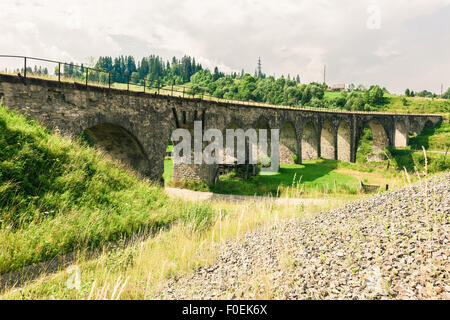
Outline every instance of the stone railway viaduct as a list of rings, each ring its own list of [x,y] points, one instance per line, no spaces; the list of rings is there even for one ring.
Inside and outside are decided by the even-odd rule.
[[[0,98],[6,106],[34,118],[51,129],[58,129],[61,133],[73,136],[85,132],[94,140],[96,145],[105,150],[114,158],[126,164],[144,176],[156,181],[162,181],[167,144],[173,130],[180,127],[192,128],[194,120],[203,120],[204,129],[216,128],[224,131],[228,128],[265,128],[280,129],[280,163],[293,163],[292,155],[296,154],[299,160],[314,159],[319,157],[354,162],[359,139],[365,126],[370,126],[373,136],[373,153],[381,153],[386,146],[407,147],[409,134],[419,134],[426,125],[433,125],[442,120],[441,116],[434,115],[373,113],[298,109],[286,107],[275,107],[244,105],[236,103],[185,98],[91,86],[81,84],[31,78],[25,79],[9,75],[0,75]],[[173,171],[174,179],[197,178],[211,183],[215,179],[216,169],[213,165],[183,165]]]

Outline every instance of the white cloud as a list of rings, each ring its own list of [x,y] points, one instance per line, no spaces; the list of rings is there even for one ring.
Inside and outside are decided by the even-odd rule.
[[[82,24],[81,19],[81,15],[80,8],[76,6],[68,8],[66,12],[65,10],[66,20],[66,25],[69,29],[74,30],[81,29]]]
[[[64,0],[18,1],[0,0],[0,41],[2,54],[22,54],[61,60],[86,61],[86,57],[104,55],[132,54],[139,58],[145,55],[156,53],[168,58],[174,55],[190,54],[203,64],[211,68],[216,65],[225,71],[238,71],[243,68],[253,74],[259,55],[262,60],[264,72],[268,74],[300,74],[303,81],[322,81],[323,64],[327,64],[327,79],[332,83],[378,83],[396,91],[403,91],[405,87],[434,90],[443,82],[445,86],[450,86],[450,71],[448,61],[450,54],[450,0],[393,0],[343,0],[339,1],[325,0],[255,0],[163,1],[151,0],[145,1],[131,0],[91,1],[87,0],[71,1]],[[380,7],[380,29],[367,29],[368,9],[371,5]]]
[[[383,58],[387,58],[400,55],[400,51],[401,50],[397,49],[396,41],[392,40],[388,41],[382,41],[374,53],[377,56]]]

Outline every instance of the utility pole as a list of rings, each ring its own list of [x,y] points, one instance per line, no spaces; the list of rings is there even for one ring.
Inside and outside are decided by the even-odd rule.
[[[261,60],[259,56],[257,66],[257,77],[260,78],[262,77],[262,69]]]

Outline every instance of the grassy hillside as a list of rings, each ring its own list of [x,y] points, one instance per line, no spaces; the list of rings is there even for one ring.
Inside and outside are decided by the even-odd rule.
[[[445,99],[422,97],[405,97],[407,96],[384,93],[381,103],[371,104],[370,111],[385,112],[408,113],[438,113],[443,115],[448,118],[450,111],[450,99]],[[348,99],[351,93],[343,92],[335,92],[325,91],[323,99],[326,105],[333,105],[333,101],[340,98]]]
[[[380,106],[379,107],[380,111],[396,112],[407,113],[438,113],[446,115],[450,112],[450,99],[436,99],[421,97],[406,97],[398,95],[391,95],[389,94],[385,96],[386,103]]]
[[[425,127],[421,134],[417,136],[410,137],[409,144],[412,149],[421,150],[424,145],[425,149],[434,150],[438,150],[445,151],[450,145],[450,122],[439,122],[436,126],[432,127]]]
[[[426,163],[428,173],[435,173],[448,170],[450,169],[450,156],[446,155],[445,152],[450,144],[450,127],[448,123],[444,122],[440,122],[436,126],[425,128],[421,134],[417,136],[410,136],[409,147],[397,149],[389,146],[386,150],[386,154],[390,159],[390,167],[399,171],[406,169],[413,174],[416,170],[421,171],[425,170]],[[372,133],[370,129],[365,127],[358,146],[356,158],[357,162],[372,166],[387,167],[388,159],[384,161],[373,163],[368,163],[367,156],[373,153],[372,145],[373,141]],[[422,149],[422,145],[427,150],[438,151],[436,152],[427,152],[425,162],[425,156]]]
[[[75,142],[51,132],[36,123],[9,110],[5,106],[0,106],[0,274],[33,263],[46,260],[57,255],[79,249],[98,247],[109,241],[115,241],[139,232],[151,232],[168,226],[177,221],[181,221],[199,229],[210,222],[213,212],[209,206],[177,201],[168,199],[164,192],[160,187],[139,179],[114,163],[106,161],[93,149],[79,142]]]

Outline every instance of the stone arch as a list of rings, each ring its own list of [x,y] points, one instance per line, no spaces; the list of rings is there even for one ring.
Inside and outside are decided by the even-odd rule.
[[[400,119],[395,122],[395,130],[394,141],[395,147],[406,147],[408,144],[408,140],[409,136],[407,126],[405,122],[405,120]]]
[[[420,119],[422,120],[415,121],[417,126],[416,128],[415,126],[416,131],[415,133],[416,135],[420,135],[423,131],[426,128],[430,128],[435,126],[437,124],[435,123],[429,119]]]
[[[194,120],[186,120],[185,122],[183,118],[183,122],[179,124],[179,128],[188,130],[191,135],[191,164],[183,163],[178,163],[174,160],[172,168],[172,181],[196,180],[205,182],[209,184],[214,184],[217,173],[217,164],[206,164],[201,157],[201,163],[195,163],[196,158],[195,149],[195,125]],[[207,144],[206,142],[202,141],[201,148],[202,153]],[[205,129],[203,125],[202,133]],[[197,117],[193,117],[194,119]]]
[[[305,125],[303,129],[302,140],[302,160],[308,160],[317,159],[318,157],[319,142],[318,133],[316,128],[312,121],[308,121]]]
[[[280,131],[280,142],[279,144],[280,164],[295,164],[294,158],[299,155],[298,147],[298,143],[297,136],[294,124],[288,120],[283,126]]]
[[[253,122],[253,127],[256,128],[268,128],[273,127],[272,119],[271,118],[266,116],[267,115],[261,115],[257,118],[254,119],[258,119],[257,120]]]
[[[110,123],[102,123],[90,127],[82,131],[93,140],[95,146],[110,156],[114,160],[123,164],[144,176],[149,176],[151,171],[148,157],[138,139],[130,132],[121,126]]]
[[[409,122],[409,135],[418,135],[420,134],[422,130],[421,131],[421,126],[419,122],[415,120],[413,120]]]
[[[383,126],[379,121],[374,119],[375,120],[370,120],[368,124],[372,132],[373,140],[373,153],[377,154],[382,153],[383,153],[385,148],[389,145],[389,140],[385,130]]]
[[[436,126],[434,125],[436,124],[432,122],[434,121],[429,120],[428,119],[425,123],[423,128],[432,127]]]
[[[269,121],[264,118],[260,118],[259,120],[255,122],[254,128],[258,130],[259,129],[265,129],[269,130],[268,132],[268,136],[270,136],[270,129],[271,129]]]
[[[325,159],[335,159],[335,128],[333,124],[329,121],[327,120],[323,123],[320,137],[321,157]]]
[[[343,120],[344,121],[341,121],[338,127],[337,134],[337,148],[338,160],[343,161],[350,162],[351,160],[351,133],[350,126],[347,121]]]

